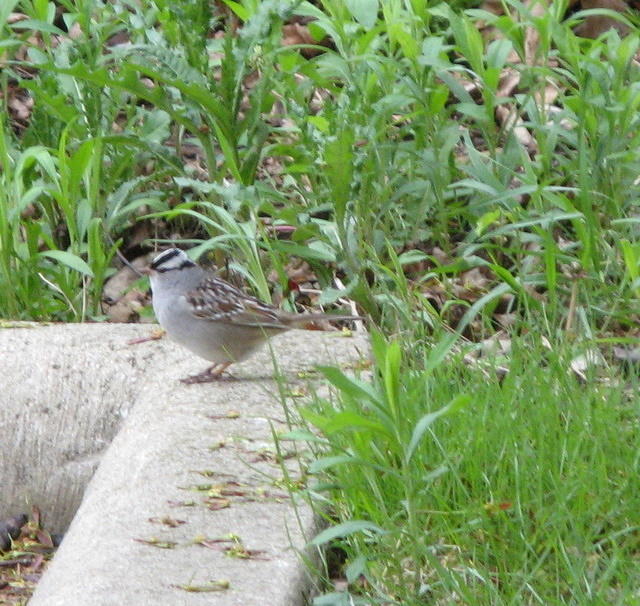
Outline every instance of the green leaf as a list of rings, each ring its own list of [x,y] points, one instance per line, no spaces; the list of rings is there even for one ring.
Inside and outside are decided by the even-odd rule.
[[[313,461],[309,466],[308,471],[311,473],[317,473],[324,470],[341,464],[348,463],[362,462],[362,460],[358,460],[350,455],[336,455],[338,456],[324,457]]]
[[[478,235],[482,235],[488,227],[494,223],[502,217],[502,210],[498,208],[487,212],[479,218],[476,222],[475,230]]]
[[[64,31],[53,25],[46,22],[34,19],[26,19],[15,23],[10,26],[14,29],[24,30],[26,29],[48,33],[61,36],[63,37],[67,35]]]
[[[400,372],[402,357],[401,347],[397,341],[392,341],[387,347],[385,352],[383,376],[388,405],[397,411],[399,390],[400,386]]]
[[[381,527],[371,522],[363,520],[351,520],[327,529],[318,534],[309,544],[313,546],[320,546],[328,543],[337,538],[342,538],[358,532],[367,531],[371,531],[380,534],[386,533]]]
[[[305,430],[294,430],[278,435],[278,440],[304,441],[302,442],[315,443],[326,444],[327,441],[312,432]]]
[[[347,377],[339,368],[328,366],[319,366],[318,369],[333,385],[346,395],[355,399],[364,399],[379,404],[380,400],[379,396],[373,388],[367,383],[358,379]]]
[[[398,256],[398,263],[402,266],[414,263],[418,263],[423,261],[429,258],[427,254],[422,251],[415,249],[405,251]]]
[[[326,175],[331,187],[331,194],[335,207],[336,217],[339,224],[345,223],[346,207],[349,200],[353,178],[354,155],[353,148],[355,137],[353,127],[345,126],[325,148],[324,160],[326,164]]]
[[[302,418],[306,421],[319,429],[323,432],[331,420],[327,417],[319,414],[313,411],[308,408],[303,408],[299,411]]]
[[[288,240],[275,240],[270,243],[270,247],[274,250],[281,252],[288,256],[295,256],[307,260],[329,263],[335,262],[336,258],[335,253],[327,247],[312,248],[307,245],[298,244]]]
[[[357,21],[367,29],[371,29],[376,23],[378,16],[379,3],[378,0],[345,0],[345,4],[350,13]]]
[[[363,555],[359,555],[346,567],[345,571],[345,575],[349,583],[356,583],[362,577],[366,577],[368,572],[367,563],[367,558]]]
[[[143,119],[141,132],[141,136],[148,142],[160,144],[168,138],[170,134],[171,124],[171,117],[165,110],[152,110],[141,112]]]
[[[519,279],[512,275],[508,269],[496,264],[489,264],[489,267],[512,289],[528,301],[530,306],[535,309],[541,309],[541,303],[536,299],[524,288]]]
[[[32,162],[37,162],[40,167],[46,172],[52,183],[58,183],[59,179],[58,171],[55,162],[48,149],[42,146],[38,145],[29,147],[22,152],[18,158],[15,170],[16,175],[20,175],[30,167]]]
[[[413,431],[412,436],[405,453],[405,459],[407,463],[410,461],[425,433],[434,422],[440,417],[446,414],[457,411],[470,403],[471,397],[466,394],[460,394],[448,404],[436,411],[424,415],[415,426]]]
[[[369,429],[375,432],[385,434],[389,433],[385,429],[383,425],[376,421],[350,411],[343,411],[334,415],[325,426],[324,431],[328,435],[335,433],[340,432],[346,429]]]
[[[40,253],[40,256],[48,257],[76,271],[88,276],[93,277],[93,273],[91,269],[85,261],[79,257],[67,251],[55,250],[51,250]]]
[[[67,164],[69,171],[69,176],[74,187],[78,185],[84,176],[88,166],[91,160],[95,144],[94,140],[88,139],[81,144],[72,156],[68,159]]]
[[[8,17],[18,2],[18,0],[4,0],[0,4],[0,28],[4,28],[6,24]]]
[[[355,604],[350,593],[345,591],[336,592],[326,593],[313,599],[313,606],[355,606]]]
[[[231,0],[222,0],[243,22],[248,20],[250,16],[248,9],[244,6],[238,2]]]
[[[354,281],[348,284],[347,284],[345,288],[340,289],[328,288],[324,289],[318,301],[319,305],[327,305],[332,303],[341,298],[345,297],[349,297],[352,292],[358,285],[358,281]]]
[[[414,36],[406,30],[406,26],[400,22],[389,23],[388,29],[390,37],[397,42],[400,46],[404,55],[411,60],[415,60],[420,52],[418,45]]]
[[[483,76],[484,72],[484,45],[482,37],[475,24],[465,17],[457,14],[450,7],[448,18],[450,23],[451,31],[461,53],[470,64],[477,75]]]
[[[513,290],[511,286],[507,283],[499,284],[486,294],[473,303],[469,309],[467,310],[456,328],[457,333],[461,334],[468,325],[479,312],[490,302]]]
[[[460,336],[456,333],[448,333],[429,351],[429,354],[425,364],[425,371],[430,372],[441,364],[449,353],[457,341]]]
[[[418,63],[425,66],[431,66],[437,68],[446,68],[450,65],[444,54],[446,50],[444,43],[444,39],[439,36],[430,36],[425,38],[422,45],[421,54],[418,58]]]
[[[316,116],[311,116],[307,117],[307,121],[320,131],[323,133],[328,133],[330,130],[330,124],[328,120],[322,116],[318,115]]]

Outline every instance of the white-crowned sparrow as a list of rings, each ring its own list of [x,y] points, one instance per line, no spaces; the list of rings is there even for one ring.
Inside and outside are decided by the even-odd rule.
[[[316,320],[337,319],[359,319],[359,316],[336,316],[328,314],[298,314],[285,312],[244,293],[225,281],[215,277],[191,260],[184,251],[174,248],[159,253],[145,271],[150,277],[153,299],[153,306],[157,319],[170,338],[213,364],[202,373],[181,380],[186,383],[198,383],[216,380],[233,363],[246,359],[264,344],[271,336]]]

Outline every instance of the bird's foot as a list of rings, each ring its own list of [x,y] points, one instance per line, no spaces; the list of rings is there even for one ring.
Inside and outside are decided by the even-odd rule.
[[[222,363],[215,364],[199,374],[186,377],[179,380],[185,384],[193,384],[213,382],[223,380],[227,378],[234,378],[228,374],[223,377],[223,374],[227,368],[231,365],[231,361]]]

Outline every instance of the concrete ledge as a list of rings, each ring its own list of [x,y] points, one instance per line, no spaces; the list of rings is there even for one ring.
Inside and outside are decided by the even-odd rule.
[[[131,409],[149,372],[160,363],[164,348],[134,348],[126,345],[130,339],[149,333],[151,329],[136,325],[27,325],[22,328],[0,328],[0,366],[1,370],[0,441],[0,520],[27,509],[30,504],[46,504],[46,524],[54,532],[65,532],[80,503],[84,490],[102,455]]]
[[[244,606],[301,604],[309,585],[297,553],[315,532],[315,523],[309,508],[301,503],[294,506],[280,482],[281,470],[273,457],[272,431],[286,428],[269,350],[234,368],[238,380],[211,384],[184,386],[177,379],[203,369],[203,362],[166,341],[127,346],[128,339],[149,334],[151,327],[123,325],[66,326],[0,330],[0,356],[12,347],[14,355],[40,361],[10,387],[28,403],[19,424],[32,422],[51,401],[50,393],[59,394],[60,406],[48,414],[45,446],[55,447],[64,437],[67,427],[54,421],[69,407],[79,416],[86,404],[94,413],[81,418],[84,448],[76,449],[76,456],[97,459],[120,417],[127,417],[105,453],[63,542],[30,602],[31,606],[199,605]],[[342,364],[360,357],[368,349],[364,336],[345,338],[336,333],[292,331],[273,341],[281,369],[294,381],[293,371],[326,363]],[[20,440],[35,458],[49,456],[42,442],[32,446],[24,434]],[[65,373],[61,385],[53,387],[57,370],[51,366],[62,356]],[[33,499],[47,487],[25,487]],[[229,583],[225,590],[211,592],[213,582]],[[237,542],[216,542],[232,533]],[[93,452],[90,447],[92,436],[100,436]]]

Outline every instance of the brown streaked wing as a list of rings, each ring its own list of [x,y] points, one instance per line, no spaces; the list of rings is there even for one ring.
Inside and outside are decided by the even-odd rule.
[[[187,301],[192,306],[194,317],[215,321],[225,321],[243,324],[271,324],[282,325],[275,308],[251,296],[245,294],[230,284],[216,278],[207,278],[195,289],[187,294]]]
[[[186,298],[188,302],[192,307],[194,316],[205,319],[218,320],[230,320],[236,315],[242,312],[244,308],[242,302],[242,293],[229,284],[215,278],[208,278],[203,281],[193,290],[187,293]]]

